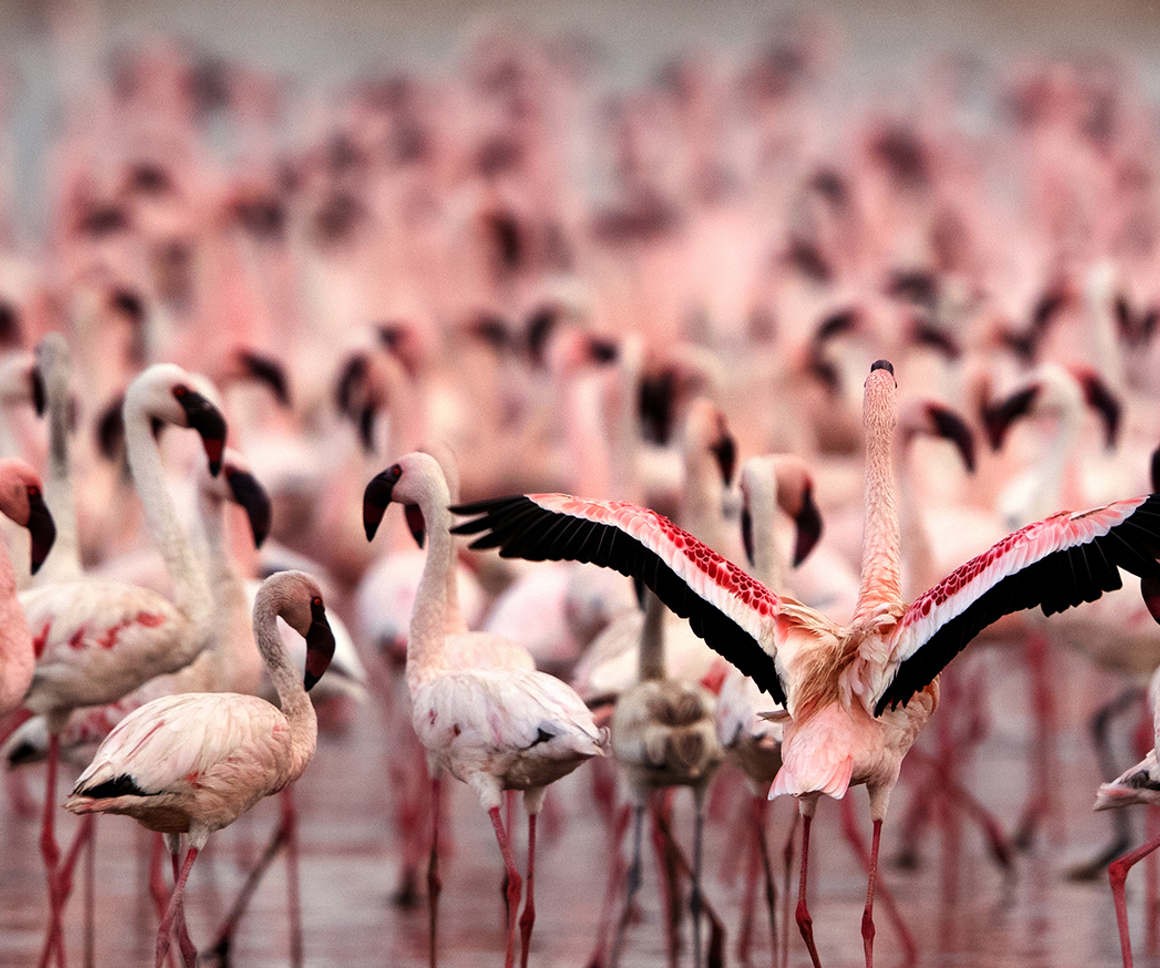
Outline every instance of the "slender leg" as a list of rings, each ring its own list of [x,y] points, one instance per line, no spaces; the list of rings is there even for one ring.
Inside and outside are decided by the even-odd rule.
[[[535,919],[534,890],[534,873],[537,813],[529,813],[528,818],[528,862],[526,884],[526,897],[524,910],[519,922],[521,934],[521,968],[527,968],[531,934]]]
[[[788,927],[791,911],[793,870],[795,858],[795,847],[797,828],[802,819],[799,811],[795,809],[790,831],[786,839],[784,850],[783,889],[783,913],[782,922],[785,927],[782,934],[782,941],[780,963],[780,968],[788,968],[790,935]]]
[[[624,835],[627,830],[632,811],[630,805],[626,804],[617,813],[615,827],[611,832],[613,841],[610,846],[610,855],[612,859],[598,926],[597,938],[593,952],[587,964],[587,968],[604,968],[604,956],[614,903],[621,882],[625,876],[625,870],[620,851]]]
[[[694,961],[695,968],[701,968],[703,957],[701,938],[701,917],[703,902],[701,891],[702,850],[704,821],[704,791],[698,787],[695,791],[695,819],[693,857],[693,875],[690,896],[690,907],[693,929]]]
[[[674,855],[664,834],[670,813],[671,802],[668,796],[670,790],[662,790],[651,798],[650,807],[653,847],[657,858],[658,872],[661,887],[666,935],[666,949],[669,968],[679,968],[680,921],[681,911],[677,898],[679,891]]]
[[[707,963],[709,968],[723,968],[725,955],[725,935],[724,924],[714,908],[702,893],[701,898],[701,907],[710,924],[710,932]],[[693,868],[672,836],[671,826],[663,815],[657,815],[659,833],[664,839],[677,872],[693,879]]]
[[[230,962],[232,945],[238,926],[259,883],[281,847],[289,841],[296,823],[294,803],[283,798],[281,802],[282,817],[264,851],[250,871],[232,906],[219,932],[212,950],[221,965],[228,966]],[[293,956],[294,949],[295,915],[291,913],[292,933],[291,947]],[[295,864],[288,876],[288,881],[296,881],[297,869]],[[294,892],[291,896],[292,904],[300,903],[296,900],[297,889],[288,885],[288,889]],[[298,944],[298,955],[301,956],[301,940]]]
[[[641,848],[644,812],[644,803],[634,804],[634,824],[632,858],[627,874],[626,881],[624,906],[618,924],[611,957],[610,968],[618,968],[625,932],[633,904],[641,882]]]
[[[505,968],[512,968],[514,963],[516,928],[516,920],[522,888],[521,878],[514,864],[509,838],[502,821],[498,807],[492,807],[488,812],[493,824],[504,862],[506,878],[506,900],[508,911],[507,940],[505,958]]]
[[[196,968],[197,954],[196,949],[190,938],[184,914],[184,898],[183,896],[177,908],[174,920],[178,938],[179,948],[184,968]],[[171,863],[175,886],[180,878],[181,873],[180,856],[180,834],[166,835],[170,849]]]
[[[84,879],[84,968],[94,968],[95,961],[95,816],[90,814],[85,817],[94,821],[89,827],[85,856]]]
[[[746,841],[747,859],[741,921],[737,945],[735,951],[738,961],[743,964],[748,964],[750,951],[752,946],[752,934],[756,896],[756,890],[760,863],[758,843],[758,834],[762,805],[767,802],[762,796],[752,798],[750,808],[750,836]]]
[[[1125,891],[1125,882],[1127,874],[1131,867],[1160,847],[1160,838],[1142,846],[1113,862],[1109,867],[1108,871],[1118,924],[1124,968],[1132,968],[1133,963],[1128,924]]]
[[[60,851],[55,835],[56,785],[56,776],[59,753],[59,735],[50,733],[46,771],[45,799],[40,844],[42,856],[45,865],[50,911],[49,926],[39,964],[41,968],[46,968],[59,947],[59,964],[64,967],[64,958],[60,916],[57,900],[58,892],[58,870]]]
[[[882,822],[881,818],[873,821],[873,828],[866,903],[862,921],[862,932],[866,964],[866,968],[873,968],[873,943],[875,935],[875,928],[873,920],[873,907]]]
[[[437,968],[437,924],[438,904],[442,886],[438,868],[438,843],[440,819],[441,793],[441,776],[436,771],[431,778],[432,802],[432,835],[427,878],[429,918],[429,968]]]
[[[1057,731],[1055,693],[1049,663],[1047,635],[1040,631],[1033,631],[1027,635],[1025,654],[1032,681],[1032,692],[1037,725],[1033,758],[1035,766],[1034,791],[1028,798],[1014,841],[1017,849],[1028,850],[1042,821],[1055,811],[1055,779],[1058,775],[1055,738]]]
[[[802,811],[802,854],[798,904],[796,912],[796,920],[800,931],[808,949],[814,968],[821,968],[813,934],[813,923],[807,907],[807,883],[810,831],[812,820],[813,805],[811,802],[809,812]],[[799,805],[804,805],[805,801],[799,801]]]
[[[892,895],[885,884],[878,885],[876,877],[877,861],[876,856],[868,853],[865,843],[858,830],[857,821],[852,802],[847,798],[842,801],[842,810],[843,832],[867,872],[869,881],[868,891],[880,898],[897,933],[905,954],[904,966],[912,966],[917,964],[917,946],[899,911]],[[863,916],[864,942],[866,920]],[[882,821],[875,821],[876,825]]]
[[[766,902],[770,925],[770,936],[772,968],[777,967],[778,935],[776,914],[777,898],[777,889],[774,881],[765,827],[765,822],[768,800],[759,796],[757,800],[758,807],[757,842],[764,875]]]
[[[290,934],[290,968],[302,968],[304,961],[304,946],[301,909],[301,894],[299,870],[297,811],[293,792],[294,786],[292,784],[282,790],[279,796],[281,812],[280,832],[286,847],[287,879],[287,897]]]
[[[184,891],[191,867],[198,853],[198,848],[190,848],[176,881],[173,894],[159,927],[157,942],[155,968],[162,968],[170,945],[170,934],[175,918],[181,909]]]

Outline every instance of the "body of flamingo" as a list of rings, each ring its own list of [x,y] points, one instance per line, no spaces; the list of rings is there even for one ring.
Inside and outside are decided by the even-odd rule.
[[[1013,533],[905,606],[901,597],[899,522],[891,453],[897,406],[892,366],[878,360],[866,381],[864,412],[867,442],[866,515],[860,595],[852,622],[844,627],[787,597],[780,597],[656,513],[623,503],[590,501],[563,495],[539,495],[497,499],[456,508],[457,513],[480,516],[456,528],[459,533],[485,533],[473,546],[498,548],[509,557],[586,559],[640,577],[678,614],[688,615],[694,630],[786,708],[783,761],[770,795],[796,795],[803,817],[802,891],[797,918],[814,962],[818,963],[805,896],[810,823],[819,795],[841,798],[852,784],[868,785],[874,834],[863,934],[867,964],[872,962],[874,884],[881,825],[904,755],[938,703],[937,673],[983,628],[1008,612],[1039,606],[1049,614],[1098,598],[1101,593],[1121,587],[1120,568],[1144,576],[1160,576],[1160,497],[1140,497],[1079,513],[1063,512]]]
[[[108,735],[66,802],[66,808],[77,814],[116,813],[132,816],[144,826],[167,835],[176,869],[180,834],[189,834],[188,850],[158,934],[156,965],[161,968],[170,943],[170,931],[176,919],[183,958],[191,967],[197,956],[184,928],[181,900],[191,865],[211,833],[230,824],[267,795],[279,791],[298,778],[313,757],[317,732],[315,714],[306,692],[323,674],[334,648],[318,585],[302,572],[284,572],[268,578],[255,604],[253,623],[259,650],[278,688],[281,710],[255,696],[230,693],[187,693],[157,699],[135,710]],[[308,656],[305,686],[287,659],[274,622],[279,616],[307,640]]]
[[[126,393],[124,426],[129,462],[144,506],[149,530],[162,553],[174,587],[176,603],[145,589],[107,580],[83,578],[30,589],[20,596],[34,640],[37,662],[31,686],[22,703],[27,711],[48,717],[49,747],[42,849],[48,873],[51,919],[42,963],[47,963],[62,944],[59,917],[68,886],[58,882],[57,866],[59,859],[53,828],[56,765],[60,734],[73,708],[112,703],[155,676],[175,671],[192,661],[212,640],[216,618],[206,578],[177,520],[173,505],[165,489],[159,453],[151,432],[152,419],[196,429],[203,439],[211,473],[219,472],[227,427],[219,410],[195,388],[192,376],[173,364],[159,364],[141,373]]]
[[[521,923],[525,965],[534,917],[534,863],[535,823],[547,786],[600,752],[600,734],[587,707],[573,690],[553,677],[523,667],[455,668],[447,657],[452,648],[480,651],[510,647],[503,640],[485,633],[450,632],[448,603],[453,549],[447,483],[437,461],[429,455],[416,452],[407,455],[369,482],[364,498],[364,516],[368,537],[373,537],[390,502],[417,506],[421,510],[430,546],[409,633],[406,679],[412,703],[412,721],[433,769],[446,770],[475,789],[494,826],[508,877],[509,916],[506,961],[509,968],[514,960],[516,919],[522,887],[499,810],[503,790],[522,790],[529,820],[528,897]]]

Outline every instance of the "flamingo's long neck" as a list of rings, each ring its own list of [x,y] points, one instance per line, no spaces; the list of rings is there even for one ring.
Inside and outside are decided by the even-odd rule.
[[[642,630],[638,664],[638,677],[639,681],[661,680],[666,678],[666,671],[664,641],[664,619],[665,607],[654,593],[649,592],[646,599],[644,622]]]
[[[413,694],[423,684],[447,669],[444,653],[444,640],[447,633],[450,613],[449,589],[452,578],[453,554],[448,488],[442,474],[431,473],[419,503],[424,517],[428,542],[427,555],[417,594],[408,639],[406,673],[408,689]]]
[[[279,704],[291,734],[291,761],[287,783],[297,778],[312,758],[317,740],[317,720],[313,705],[306,692],[300,674],[288,657],[275,621],[287,603],[266,584],[256,598],[253,614],[253,629],[258,648],[279,698]]]
[[[47,395],[49,431],[49,452],[48,473],[45,482],[45,497],[56,526],[56,536],[52,555],[46,560],[46,581],[61,581],[76,578],[82,574],[70,452],[68,417],[69,366],[61,360],[54,360],[45,378]]]
[[[752,575],[778,595],[786,594],[788,585],[784,556],[779,547],[777,539],[777,465],[770,460],[762,464],[751,463],[746,469],[748,506],[753,554]]]
[[[214,611],[208,583],[177,517],[165,483],[160,454],[151,434],[149,413],[127,400],[124,418],[126,453],[135,484],[141,499],[149,532],[161,553],[173,585],[175,602],[190,620],[191,639],[199,650],[208,642],[213,630]]]
[[[260,657],[253,644],[254,636],[245,587],[234,565],[223,526],[225,504],[219,496],[199,487],[198,500],[199,517],[206,548],[206,571],[216,615],[213,639],[201,660],[210,664],[212,684],[210,688],[246,694],[256,694],[260,683]]]
[[[853,619],[854,625],[871,618],[885,604],[897,606],[901,603],[900,556],[900,526],[892,454],[893,432],[897,417],[894,378],[887,370],[873,370],[868,378],[864,402],[864,419],[866,434],[866,472],[863,552],[860,589]]]

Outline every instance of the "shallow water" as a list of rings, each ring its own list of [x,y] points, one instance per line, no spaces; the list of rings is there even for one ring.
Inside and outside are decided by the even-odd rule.
[[[1114,914],[1106,878],[1087,884],[1070,883],[1061,875],[1066,865],[1107,836],[1104,820],[1090,812],[1098,775],[1083,732],[1088,713],[1120,688],[1066,654],[1051,657],[1059,720],[1057,765],[1051,768],[1058,804],[1047,833],[1017,859],[1013,878],[1000,874],[975,826],[959,827],[957,877],[951,869],[954,847],[934,832],[921,841],[922,867],[912,872],[885,862],[882,876],[918,942],[921,966],[1064,967],[1120,965]],[[387,736],[379,706],[368,701],[343,738],[325,738],[298,791],[306,960],[310,966],[426,965],[426,905],[405,912],[391,903],[399,872],[387,799]],[[550,793],[556,808],[542,819],[532,966],[585,966],[594,941],[608,865],[606,833],[591,797],[587,766]],[[502,963],[504,941],[500,859],[490,825],[467,787],[449,780],[454,853],[444,860],[440,964],[450,967]],[[1009,830],[1015,825],[1032,772],[1026,678],[1016,655],[982,652],[964,663],[963,678],[982,682],[989,708],[990,730],[961,779]],[[156,922],[145,891],[148,839],[132,820],[111,816],[98,823],[96,966],[151,965]],[[820,956],[826,967],[862,965],[860,923],[866,877],[840,833],[839,804],[826,800],[819,808],[811,857],[811,904]],[[38,821],[19,819],[8,802],[0,803],[0,968],[23,968],[37,961],[47,905],[37,846]],[[270,798],[231,828],[216,834],[191,876],[187,910],[194,943],[207,947],[249,860],[256,856],[277,820],[277,801]],[[727,932],[726,964],[734,965],[741,896],[740,860],[746,836],[744,791],[733,775],[730,792],[716,794],[706,838],[706,895],[722,916]],[[262,968],[288,963],[284,868],[278,861],[257,894],[236,944],[234,965]],[[667,964],[653,857],[647,841],[639,918],[629,929],[623,965],[643,968]],[[907,840],[906,807],[923,769],[908,764],[886,820],[882,854],[890,859]],[[1138,962],[1146,965],[1143,899],[1146,874],[1142,864],[1129,878],[1129,898]],[[879,966],[899,966],[903,954],[883,906],[878,906],[876,955]],[[767,826],[778,870],[793,805],[778,802]],[[82,965],[81,905],[77,896],[66,913],[69,964]],[[751,964],[770,965],[769,931],[760,904]],[[679,841],[689,844],[692,808],[686,792],[677,794],[674,823]],[[797,930],[791,930],[790,966],[810,964]],[[865,793],[852,794],[868,840]],[[687,917],[683,964],[692,964]],[[61,827],[67,835],[74,819],[61,812]],[[29,783],[34,796],[40,795],[40,775]],[[517,861],[522,867],[522,816]]]

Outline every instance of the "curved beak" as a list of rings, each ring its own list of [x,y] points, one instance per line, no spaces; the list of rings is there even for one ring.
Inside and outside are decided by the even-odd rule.
[[[270,531],[272,519],[272,506],[270,498],[264,487],[251,473],[226,466],[225,472],[227,484],[235,502],[245,510],[250,525],[255,547],[259,549]]]
[[[731,483],[736,464],[737,452],[736,440],[730,432],[724,431],[715,443],[710,448],[717,460],[722,476],[724,485],[728,487]]]
[[[191,391],[181,396],[179,400],[186,413],[188,426],[198,432],[202,439],[209,465],[210,474],[215,477],[220,473],[227,432],[227,425],[224,417],[220,410],[201,394]]]
[[[325,608],[321,603],[311,603],[312,622],[306,636],[306,655],[304,685],[309,692],[329,667],[335,651],[335,637],[326,617]]]
[[[1029,413],[1040,390],[1037,384],[1016,393],[995,405],[984,405],[982,415],[984,425],[992,450],[997,451],[1001,448],[1007,433],[1014,422]]]
[[[237,355],[239,365],[247,376],[266,385],[280,405],[287,408],[291,407],[292,403],[286,371],[282,364],[277,359],[247,350],[240,350]]]
[[[38,417],[44,417],[47,405],[47,392],[43,376],[37,364],[30,370],[31,392],[35,412]]]
[[[29,491],[30,514],[26,525],[31,535],[31,573],[35,575],[38,571],[52,548],[56,534],[55,523],[39,489]]]
[[[373,540],[386,510],[392,499],[393,489],[399,478],[396,468],[392,467],[380,473],[370,481],[364,491],[363,506],[363,522],[368,542]]]
[[[741,527],[743,545],[747,560],[751,567],[755,567],[752,516],[747,503],[742,504],[740,523]]]
[[[808,483],[802,491],[802,507],[794,518],[796,536],[793,563],[794,568],[801,564],[819,541],[823,530],[823,523],[819,508],[814,500],[811,487]]]
[[[927,411],[933,423],[937,435],[954,443],[967,470],[973,474],[976,464],[974,436],[970,428],[958,414],[949,408],[932,404],[927,406]]]
[[[1115,446],[1118,436],[1122,406],[1119,400],[1099,376],[1092,372],[1086,372],[1079,375],[1079,379],[1083,388],[1086,404],[1098,412],[1104,425],[1105,435],[1105,447],[1110,449]]]

